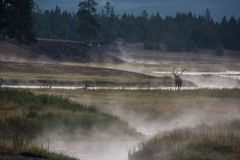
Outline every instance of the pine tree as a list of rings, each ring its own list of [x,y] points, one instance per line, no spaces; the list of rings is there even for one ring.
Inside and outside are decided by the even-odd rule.
[[[80,33],[81,36],[83,40],[91,40],[96,39],[100,26],[98,22],[97,23],[96,13],[96,9],[97,3],[94,1],[96,0],[86,0],[84,1],[79,3],[79,9],[77,13],[78,19],[78,25],[77,32]]]
[[[0,41],[1,39],[4,40],[5,38],[6,24],[6,2],[4,0],[0,0]]]
[[[106,4],[103,10],[102,11],[102,15],[100,19],[101,25],[101,32],[100,39],[101,43],[107,47],[109,46],[116,37],[116,33],[114,29],[114,27],[115,15],[114,10],[110,3],[111,2],[106,2]]]
[[[34,8],[34,4],[33,0],[20,0],[22,1],[16,0],[8,0],[7,6],[8,18],[8,36],[11,38],[15,38],[21,43],[27,43],[34,42],[35,40],[35,36],[33,33],[33,24],[32,13]]]
[[[104,5],[103,16],[108,17],[114,16],[115,15],[113,6],[111,6],[110,2],[106,2],[105,7]]]
[[[65,39],[78,40],[95,40],[106,46],[112,43],[115,39],[120,38],[128,42],[138,43],[139,42],[145,42],[146,48],[151,48],[156,49],[160,48],[165,50],[168,49],[172,51],[195,51],[201,48],[214,49],[220,49],[218,48],[240,50],[240,19],[238,18],[232,17],[228,20],[225,16],[222,20],[222,22],[215,22],[211,17],[209,9],[207,9],[205,15],[196,16],[191,13],[178,13],[174,16],[167,16],[166,18],[162,18],[159,13],[149,16],[147,12],[145,11],[139,16],[124,13],[122,16],[116,16],[110,3],[108,2],[103,9],[102,14],[96,15],[96,3],[92,0],[86,0],[80,3],[79,12],[76,14],[72,14],[64,12],[59,13],[58,9],[36,14],[37,19],[35,24],[38,36],[39,35],[46,38],[52,38],[52,37]],[[77,29],[80,34],[76,33]]]
[[[209,23],[211,21],[211,17],[210,10],[207,8],[205,12],[205,18]]]

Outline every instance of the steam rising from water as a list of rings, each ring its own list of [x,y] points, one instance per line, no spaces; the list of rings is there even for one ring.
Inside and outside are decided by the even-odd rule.
[[[185,72],[183,76],[183,79],[187,80],[197,85],[199,89],[200,88],[230,88],[228,89],[235,88],[239,88],[240,86],[240,72],[238,71],[226,71],[224,72]],[[168,75],[172,73],[170,72],[164,72],[154,71],[153,73],[159,76]]]
[[[107,132],[96,129],[94,129],[86,133],[86,131],[79,129],[73,133],[69,133],[64,130],[64,127],[56,130],[51,131],[47,131],[36,139],[34,143],[40,144],[44,144],[44,146],[48,148],[52,151],[60,153],[84,160],[128,160],[128,149],[132,147],[133,144],[139,143],[139,138],[129,137],[125,135],[112,135],[109,129]]]
[[[124,106],[124,102],[117,105],[119,106],[113,106],[111,102],[107,107],[109,108],[108,113],[115,115],[126,121],[128,121],[130,126],[135,128],[149,138],[160,132],[166,131],[170,131],[177,128],[190,127],[195,127],[202,124],[213,125],[233,119],[240,119],[240,106],[237,101],[232,100],[220,101],[220,99],[214,99],[206,103],[199,104],[199,102],[194,103],[190,102],[185,104],[180,100],[174,100],[177,110],[171,110],[174,114],[171,118],[166,119],[160,115],[156,118],[149,120],[151,113],[142,113],[130,111]],[[63,128],[53,131],[47,131],[37,140],[40,144],[49,140],[50,148],[51,150],[79,158],[82,160],[127,160],[128,154],[128,150],[139,143],[139,138],[129,137],[123,135],[112,135],[111,131],[107,132],[95,129],[85,135],[83,130],[79,130],[70,134],[65,132]]]
[[[170,109],[170,111],[165,111],[163,114],[169,114],[169,112],[173,113],[167,118],[159,113],[159,117],[154,117],[154,119],[150,118],[152,117],[151,113],[142,112],[142,113],[126,110],[123,106],[119,106],[111,109],[109,105],[110,113],[119,117],[120,117],[126,121],[128,121],[130,126],[136,128],[138,132],[142,133],[148,137],[154,136],[154,135],[160,133],[158,132],[170,131],[177,128],[191,127],[195,127],[198,125],[206,124],[207,125],[212,125],[234,119],[240,119],[240,106],[238,102],[232,101],[221,102],[217,99],[207,103],[198,104],[199,102],[197,101],[188,105],[186,102],[179,102],[182,100],[171,100],[174,102],[176,109]],[[158,107],[163,107],[162,105]],[[164,107],[169,107],[168,105]]]
[[[147,90],[145,91],[150,90],[175,90],[175,87],[148,87],[150,88],[142,87],[88,87],[87,90]],[[199,87],[183,87],[180,89],[185,90],[189,90],[206,89],[236,89],[240,88],[240,86],[226,86],[204,85],[199,85]],[[50,89],[50,87],[48,86],[33,86],[15,85],[4,85],[1,87],[6,88],[11,88],[28,89]],[[72,90],[85,89],[85,87],[84,86],[80,87],[62,86],[52,86],[51,89],[58,89],[62,90],[63,89],[68,90]]]

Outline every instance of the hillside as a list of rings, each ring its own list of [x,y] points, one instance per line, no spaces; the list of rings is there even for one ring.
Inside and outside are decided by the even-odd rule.
[[[211,49],[200,49],[195,51],[187,52],[181,51],[183,52],[178,52],[168,51],[164,49],[148,49],[144,48],[144,43],[128,43],[124,41],[116,41],[116,43],[111,46],[111,50],[109,50],[109,53],[125,61],[132,63],[155,64],[222,64],[222,63],[226,64],[239,63],[240,53],[239,51],[228,50],[224,50],[224,52],[223,53],[219,53],[215,50]],[[164,47],[163,43],[158,45],[163,45]]]
[[[51,40],[53,39],[38,39],[38,42],[34,43],[30,46],[22,45],[13,41],[8,41],[0,42],[0,61],[21,62],[64,62],[68,61],[73,62],[98,62],[119,63],[124,62],[113,56],[104,53],[102,49],[94,47],[91,47],[87,45],[77,41]]]

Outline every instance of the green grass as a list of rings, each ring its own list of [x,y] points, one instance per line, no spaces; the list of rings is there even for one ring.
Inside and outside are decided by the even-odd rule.
[[[143,143],[136,149],[129,151],[129,160],[160,160],[158,159],[167,160],[217,160],[236,160],[240,158],[240,120],[235,120],[231,122],[224,125],[217,126],[213,127],[201,126],[194,128],[176,129],[170,132],[162,133]]]
[[[169,77],[160,78],[146,75],[132,72],[128,72],[123,70],[118,70],[118,68],[112,69],[108,69],[103,66],[93,68],[93,67],[73,65],[57,64],[38,64],[16,63],[9,63],[5,62],[0,64],[0,77],[4,79],[6,84],[11,84],[13,85],[17,83],[22,84],[26,83],[35,84],[41,83],[46,84],[60,84],[58,85],[67,84],[72,85],[77,84],[81,84],[88,83],[98,85],[105,85],[103,86],[110,85],[138,85],[136,84],[145,85],[150,85],[152,84],[164,86],[168,86],[172,84],[173,79]],[[88,65],[91,66],[91,64]]]
[[[77,128],[82,127],[86,128],[97,127],[104,128],[113,124],[118,126],[125,131],[130,130],[127,124],[116,117],[98,111],[95,107],[87,105],[77,103],[69,100],[65,97],[60,97],[45,95],[36,95],[26,90],[21,91],[9,89],[0,89],[0,112],[1,116],[0,120],[0,126],[2,130],[2,136],[4,136],[12,138],[16,135],[20,135],[26,137],[32,137],[45,128],[55,128],[61,125],[65,125],[67,129],[71,130]]]
[[[126,122],[122,121],[118,118],[99,111],[96,107],[77,103],[69,100],[65,97],[60,97],[45,95],[36,95],[26,90],[4,89],[0,89],[0,156],[6,156],[18,155],[20,159],[23,153],[28,153],[31,155],[40,155],[49,159],[65,159],[65,157],[61,155],[50,153],[42,148],[33,150],[34,146],[31,145],[32,140],[44,133],[46,131],[53,131],[63,127],[65,133],[70,135],[76,131],[84,130],[84,134],[88,134],[93,128],[99,131],[104,131],[108,133],[114,125],[115,129],[113,133],[116,137],[122,134],[130,136],[135,136],[138,134],[134,129],[130,128]]]
[[[3,160],[24,160],[27,158],[40,158],[46,160],[77,160],[74,158],[72,158],[64,155],[51,152],[49,150],[42,147],[32,145],[28,144],[21,140],[15,141],[13,142],[4,140],[0,140],[0,159]]]
[[[192,111],[197,110],[212,114],[216,112],[221,116],[228,109],[239,109],[240,99],[240,90],[236,89],[230,90],[226,89],[222,90],[208,90],[182,91],[140,91],[110,90],[99,90],[95,91],[89,90],[54,90],[46,89],[30,90],[0,89],[0,140],[12,144],[13,147],[8,147],[13,151],[14,146],[20,146],[30,144],[31,140],[41,133],[45,130],[56,129],[64,124],[66,132],[70,132],[81,127],[85,131],[91,130],[91,128],[96,128],[104,130],[108,133],[108,128],[114,127],[115,132],[113,134],[118,135],[123,133],[136,136],[137,134],[135,130],[128,127],[128,124],[113,116],[109,115],[113,111],[120,109],[125,116],[131,116],[133,112],[138,118],[145,118],[154,120],[159,119],[163,122],[170,120],[179,115],[184,111],[188,110]],[[238,158],[238,151],[233,148],[238,142],[240,124],[238,120],[226,125],[220,125],[212,129],[207,127],[191,129],[176,129],[175,131],[164,133],[163,138],[160,134],[144,144],[140,149],[133,152],[131,150],[130,160],[146,160],[144,159],[152,160],[159,159],[158,153],[163,151],[166,156],[172,155],[169,159],[176,159],[179,157],[182,159],[196,159],[202,155],[204,155],[203,159],[234,159]],[[22,153],[20,149],[15,149],[20,157]],[[234,142],[232,144],[231,137]]]
[[[105,86],[103,87],[110,86],[158,86],[171,86],[174,80],[170,77],[163,77],[159,78],[155,77],[147,77],[129,76],[125,76],[120,74],[118,75],[95,75],[73,74],[47,74],[27,73],[11,72],[5,73],[1,72],[0,77],[4,79],[4,84],[11,85],[25,85],[23,84],[32,85],[51,85],[83,85],[87,84],[91,86]],[[192,83],[188,82],[184,83],[187,85],[194,86]]]
[[[106,112],[114,110],[122,110],[127,116],[130,112],[140,116],[136,117],[146,116],[150,119],[155,119],[168,120],[173,118],[182,113],[183,110],[205,110],[207,109],[211,112],[217,112],[222,110],[226,108],[226,106],[234,106],[235,108],[239,108],[240,100],[240,89],[232,89],[214,90],[208,89],[181,91],[167,91],[157,90],[147,91],[139,90],[135,91],[119,90],[55,90],[41,89],[39,90],[31,90],[37,94],[46,94],[67,97],[76,102],[83,103],[91,105],[96,105],[101,111]]]

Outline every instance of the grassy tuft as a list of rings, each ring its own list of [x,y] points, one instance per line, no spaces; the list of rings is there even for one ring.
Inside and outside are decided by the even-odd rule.
[[[134,129],[130,128],[126,122],[122,121],[118,118],[99,111],[93,106],[84,105],[73,102],[66,98],[46,95],[36,95],[26,90],[4,89],[0,89],[0,159],[4,159],[9,156],[15,156],[11,159],[25,159],[22,157],[43,157],[47,160],[67,160],[68,158],[62,155],[51,153],[43,148],[36,147],[31,145],[32,140],[42,135],[45,131],[49,132],[54,131],[60,128],[64,130],[64,133],[69,134],[69,136],[76,131],[80,134],[86,134],[86,135],[94,129],[101,131],[109,132],[113,126],[116,127],[114,135],[123,134],[131,136],[137,133]],[[84,133],[79,132],[84,131]]]
[[[239,128],[240,122],[239,120],[235,120],[226,124],[222,124],[214,127],[200,126],[202,127],[192,128],[176,129],[170,132],[166,132],[158,135],[154,137],[146,142],[140,145],[139,150],[133,150],[129,152],[129,160],[156,160],[160,159],[167,160],[189,160],[193,159],[200,160],[231,160],[240,158],[240,132]]]

